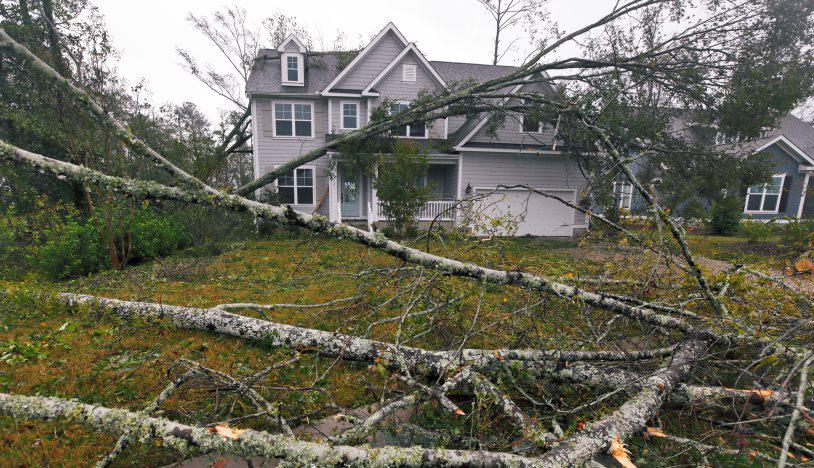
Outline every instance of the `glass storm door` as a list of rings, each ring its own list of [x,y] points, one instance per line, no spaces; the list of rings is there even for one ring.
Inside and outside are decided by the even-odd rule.
[[[340,167],[339,174],[339,187],[341,203],[341,213],[343,218],[356,218],[361,216],[361,174],[356,174],[355,177],[348,177],[345,172],[344,168]]]

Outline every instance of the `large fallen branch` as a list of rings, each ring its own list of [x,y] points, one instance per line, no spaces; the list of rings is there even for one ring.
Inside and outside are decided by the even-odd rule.
[[[545,466],[534,459],[498,452],[392,447],[374,448],[367,446],[330,445],[325,443],[305,442],[290,436],[248,430],[232,430],[223,435],[210,429],[192,426],[135,412],[81,403],[67,399],[0,394],[0,413],[18,419],[28,420],[33,419],[52,420],[60,418],[88,425],[100,431],[116,435],[133,434],[142,442],[160,438],[164,444],[178,450],[184,454],[191,452],[228,454],[246,457],[280,458],[294,465],[346,466]]]
[[[637,394],[608,416],[590,425],[585,431],[578,433],[542,456],[541,461],[552,466],[573,466],[583,463],[603,449],[608,447],[616,437],[623,439],[641,430],[662,406],[666,398],[677,384],[687,376],[693,362],[704,354],[707,348],[705,343],[693,340],[682,344],[674,355],[672,360],[646,380]]]
[[[608,357],[618,360],[626,353],[602,352],[464,349],[460,351],[434,351],[388,343],[350,335],[288,325],[226,312],[219,309],[204,309],[162,304],[129,301],[69,293],[60,293],[53,298],[69,305],[86,305],[99,311],[109,312],[125,318],[143,318],[167,320],[177,327],[205,331],[245,339],[258,340],[269,346],[290,348],[313,351],[325,356],[370,363],[378,360],[391,369],[442,375],[463,365],[467,365],[478,371],[493,372],[503,370],[503,359],[518,368],[536,375],[550,377],[572,382],[591,383],[613,387],[624,385],[618,380],[635,379],[634,374],[610,368],[603,368],[573,361],[567,367],[562,365],[563,356],[575,361],[580,357],[593,361]],[[631,353],[631,361],[661,357],[672,352],[671,347],[650,352]]]

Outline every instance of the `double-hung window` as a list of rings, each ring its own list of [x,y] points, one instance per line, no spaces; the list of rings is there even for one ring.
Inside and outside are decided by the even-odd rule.
[[[393,135],[397,136],[415,138],[426,138],[427,134],[426,124],[422,122],[413,122],[413,123],[397,128],[392,131]],[[393,115],[406,111],[409,107],[409,103],[392,103],[390,110],[390,114]]]
[[[277,179],[277,186],[280,204],[314,204],[314,168],[310,167],[301,167],[283,174]]]
[[[312,104],[282,103],[274,103],[274,137],[298,137],[311,138],[314,136],[313,131],[313,114]]]
[[[285,86],[304,86],[304,54],[296,53],[283,53],[280,58],[282,85]]]
[[[632,206],[633,192],[633,185],[629,182],[613,182],[614,195],[618,208],[630,211]]]
[[[287,75],[287,81],[292,82],[299,82],[299,57],[296,55],[289,55],[286,57]]]
[[[342,114],[341,129],[359,129],[359,103],[342,103],[341,107],[342,109]]]
[[[745,213],[758,213],[762,212],[767,213],[778,213],[785,175],[781,174],[772,177],[772,182],[767,184],[760,184],[748,188],[745,207]]]

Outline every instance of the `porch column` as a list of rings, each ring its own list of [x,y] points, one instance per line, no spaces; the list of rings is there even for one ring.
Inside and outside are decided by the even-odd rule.
[[[338,168],[335,167],[330,173],[328,181],[328,192],[329,214],[329,221],[334,222],[341,222],[340,203],[338,195]]]
[[[462,169],[463,159],[463,154],[459,154],[457,162],[457,187],[456,198],[459,202],[457,207],[455,210],[453,218],[453,226],[459,226],[462,224],[463,212],[463,189],[462,185],[463,177]]]
[[[369,229],[372,230],[372,224],[379,221],[378,210],[378,205],[379,201],[377,192],[374,182],[378,175],[378,168],[374,165],[373,172],[373,177],[369,179],[370,197],[370,207],[368,211],[368,219]]]

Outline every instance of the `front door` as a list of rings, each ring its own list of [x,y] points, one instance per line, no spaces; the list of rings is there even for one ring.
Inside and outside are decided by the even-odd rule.
[[[361,171],[353,171],[357,173],[350,177],[341,165],[338,170],[339,174],[339,186],[341,209],[341,214],[343,218],[356,218],[361,217]]]

